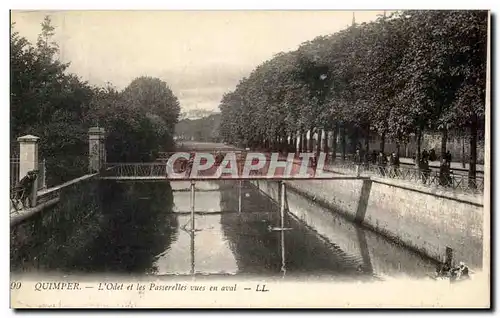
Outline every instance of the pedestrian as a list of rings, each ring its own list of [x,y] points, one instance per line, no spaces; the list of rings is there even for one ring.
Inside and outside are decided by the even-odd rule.
[[[445,159],[449,166],[450,164],[451,166],[452,157],[451,152],[448,150],[445,155]]]
[[[356,175],[359,176],[360,172],[360,167],[362,164],[362,157],[360,149],[358,148],[354,156],[354,160]]]
[[[470,278],[469,272],[469,268],[466,266],[464,262],[460,262],[458,266],[454,267],[450,270],[450,281],[454,282],[457,281],[468,279]]]
[[[426,149],[424,149],[421,155],[421,157],[425,162],[425,160],[428,161],[429,159],[429,154]]]
[[[354,161],[356,165],[359,165],[361,162],[361,156],[360,151],[361,150],[357,149],[354,157]]]
[[[421,158],[420,156],[419,165],[419,172],[422,178],[423,185],[424,184],[426,184],[429,178],[430,174],[429,164],[428,160],[428,156],[423,153],[422,154]]]
[[[188,177],[191,173],[194,161],[195,153],[191,153],[190,156],[190,157],[187,163],[187,169],[186,169],[188,172]]]
[[[392,177],[394,176],[394,153],[392,153],[389,158],[389,176]]]
[[[434,149],[431,149],[429,153],[429,160],[432,161],[436,161],[437,159],[436,153]]]
[[[31,203],[31,198],[30,196],[33,185],[37,178],[38,170],[28,171],[27,175],[22,178],[11,191],[10,196],[11,194],[11,202],[17,212],[19,203],[23,206],[21,207],[26,208],[26,202],[28,198]]]
[[[215,163],[218,167],[221,164],[224,158],[224,157],[220,151],[218,151],[216,155]]]
[[[369,165],[371,161],[371,155],[367,150],[364,155],[364,163],[366,167],[369,167]]]
[[[392,177],[398,177],[399,175],[399,163],[400,165],[399,156],[394,152],[393,152],[390,158],[391,174]]]
[[[311,167],[314,171],[316,169],[317,165],[317,153],[315,152],[313,152],[311,159]]]
[[[446,159],[443,159],[440,168],[440,185],[445,186],[449,186],[451,183],[451,175],[450,166]]]
[[[377,160],[378,156],[376,151],[374,149],[371,155],[371,160],[374,165],[377,164]]]

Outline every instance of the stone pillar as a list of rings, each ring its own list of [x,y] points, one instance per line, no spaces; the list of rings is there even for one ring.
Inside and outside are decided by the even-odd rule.
[[[98,127],[91,127],[89,130],[89,173],[93,173],[100,172],[102,168],[104,168],[106,161],[105,138],[105,132],[104,128]]]
[[[26,136],[19,137],[18,140],[20,148],[20,152],[19,181],[27,175],[29,171],[38,170],[38,143],[39,137],[31,135],[24,135]],[[38,182],[36,180],[33,185],[31,194],[30,199],[30,206],[32,207],[36,206],[37,192],[37,186]]]

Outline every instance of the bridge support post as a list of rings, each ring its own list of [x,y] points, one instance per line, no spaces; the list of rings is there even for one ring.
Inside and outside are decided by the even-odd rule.
[[[285,185],[284,181],[281,181],[280,184],[281,189],[280,212],[281,223],[280,225],[283,230],[284,226],[285,208]]]
[[[190,235],[191,245],[190,243],[191,251],[191,274],[195,276],[195,181],[191,179],[191,186],[190,184],[191,190],[191,228]]]
[[[89,173],[93,173],[100,172],[105,166],[106,161],[105,138],[105,132],[104,128],[100,127],[90,127],[89,130]]]
[[[281,228],[281,253],[282,263],[281,270],[283,273],[286,272],[285,251],[285,199],[286,201],[285,196],[286,190],[284,181],[280,181],[281,189],[281,204],[280,208]]]
[[[27,175],[29,171],[38,170],[38,143],[39,137],[31,135],[25,135],[17,139],[19,143],[20,154],[19,179],[20,180]],[[30,206],[32,207],[36,206],[37,194],[37,186],[38,182],[36,180],[33,184],[32,189],[30,195]],[[40,178],[40,175],[36,176]]]

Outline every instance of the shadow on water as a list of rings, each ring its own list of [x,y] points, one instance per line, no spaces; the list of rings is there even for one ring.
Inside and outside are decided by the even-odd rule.
[[[301,222],[286,212],[284,226],[285,230],[281,230],[281,218],[278,204],[247,182],[242,186],[242,213],[222,213],[221,222],[225,237],[229,241],[237,261],[239,272],[247,274],[259,274],[297,276],[319,276],[368,278],[373,276],[369,266],[363,266],[362,260],[351,258],[337,247],[323,240]],[[239,206],[237,186],[233,191],[222,191],[221,204],[224,210],[238,211]]]
[[[172,214],[173,196],[170,184],[165,182],[110,182],[103,186],[103,213],[101,217],[101,231],[99,235],[79,259],[75,259],[75,265],[84,271],[92,272],[135,273],[151,273],[157,271],[153,264],[155,256],[163,251],[165,247],[170,245],[178,230],[178,223],[176,217]]]
[[[44,272],[99,273],[105,272],[122,273],[145,273],[154,272],[154,257],[168,246],[177,232],[177,220],[172,213],[173,196],[170,184],[166,182],[133,182],[121,183],[109,181],[95,181],[90,184],[66,190],[61,195],[61,202],[53,208],[37,215],[11,229],[11,272]]]
[[[61,195],[61,202],[52,209],[39,214],[11,230],[11,268],[13,272],[40,271],[58,271],[74,273],[93,273],[175,275],[188,275],[192,274],[215,275],[219,274],[285,277],[330,277],[336,280],[349,279],[371,279],[375,276],[407,273],[419,276],[428,270],[428,264],[409,252],[382,239],[292,191],[287,191],[283,229],[281,225],[280,192],[276,183],[269,182],[260,184],[244,181],[240,190],[238,181],[197,182],[195,186],[195,232],[192,231],[190,182],[128,182],[98,181],[66,190]]]
[[[344,216],[319,203],[313,198],[308,197],[296,191],[291,185],[287,186],[286,199],[287,207],[295,219],[308,228],[322,241],[330,245],[332,251],[340,252],[341,259],[348,259],[357,261],[359,270],[366,273],[373,273],[379,277],[389,277],[402,276],[419,278],[428,277],[428,273],[433,272],[436,264],[431,260],[425,258],[420,255],[389,240],[375,232],[369,230],[355,223],[351,219]],[[280,197],[278,184],[274,182],[256,182],[255,186],[278,202]]]

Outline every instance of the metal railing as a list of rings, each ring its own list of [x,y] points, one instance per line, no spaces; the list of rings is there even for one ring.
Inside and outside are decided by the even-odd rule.
[[[484,176],[477,176],[474,178],[469,178],[468,175],[460,174],[455,174],[450,170],[443,173],[439,171],[428,169],[422,169],[406,167],[386,165],[368,164],[364,163],[359,165],[353,162],[347,161],[337,161],[327,165],[325,169],[337,172],[356,174],[356,167],[359,166],[359,176],[371,176],[394,179],[416,183],[429,187],[438,187],[447,190],[456,190],[471,193],[484,193]]]
[[[159,163],[156,162],[152,163],[107,163],[106,168],[102,173],[103,176],[110,176],[133,177],[166,177],[167,172],[167,168],[165,163]]]
[[[459,191],[471,193],[483,193],[484,189],[484,177],[478,176],[471,178],[463,174],[454,174],[452,170],[442,173],[436,170],[386,165],[368,164],[357,164],[356,162],[348,160],[337,160],[333,163],[325,164],[324,169],[337,173],[352,175],[363,178],[372,176],[416,183],[429,187],[438,187],[446,190]],[[167,178],[167,169],[166,162],[156,162],[152,163],[108,163],[101,176],[128,177],[152,177],[156,178],[160,177]],[[173,168],[175,172],[181,172],[187,168],[182,166],[184,160],[178,160]],[[241,158],[237,158],[238,170],[241,170],[243,165],[249,160]],[[251,172],[252,177],[263,173],[260,171]],[[286,160],[285,156],[279,160]]]
[[[170,167],[165,163],[160,163],[156,162],[152,163],[108,163],[100,173],[101,179],[124,180],[193,180],[264,180],[307,180],[316,179],[320,180],[347,179],[360,179],[364,177],[340,174],[333,176],[324,175],[324,176],[314,175],[314,167],[309,165],[306,173],[298,171],[302,169],[300,166],[295,168],[300,168],[285,174],[284,171],[278,172],[274,170],[269,175],[269,164],[263,167],[249,170],[244,172],[245,164],[250,163],[256,164],[255,159],[242,159],[236,161],[236,166],[228,171],[222,171],[220,163],[216,163],[210,167],[198,170],[192,170],[192,166],[187,160],[178,160]],[[229,165],[233,164],[229,161]]]

